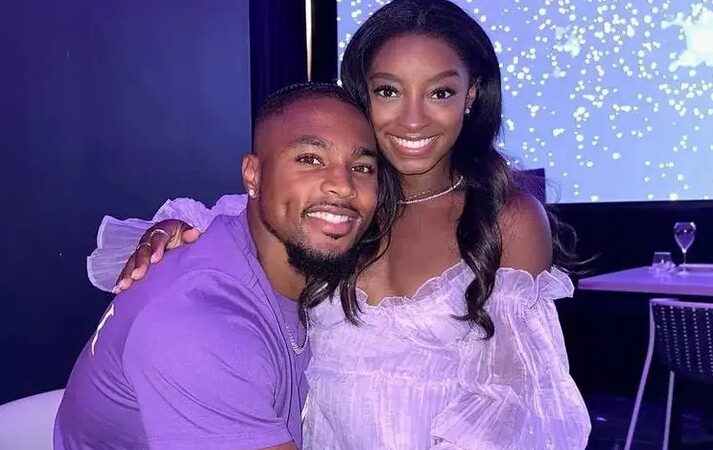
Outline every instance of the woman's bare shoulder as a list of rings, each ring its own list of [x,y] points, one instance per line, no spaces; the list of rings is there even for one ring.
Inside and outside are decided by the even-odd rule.
[[[553,249],[552,238],[548,217],[544,206],[532,195],[525,193],[516,193],[500,213],[498,221],[502,238],[502,246],[501,267],[508,267],[525,270],[535,276],[545,270],[549,269],[552,263],[552,253]]]

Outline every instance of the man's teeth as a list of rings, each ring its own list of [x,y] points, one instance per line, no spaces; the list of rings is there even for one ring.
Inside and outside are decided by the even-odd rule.
[[[398,144],[404,147],[412,149],[417,149],[425,147],[433,142],[437,137],[433,137],[416,140],[405,139],[400,137],[392,136],[393,140]]]
[[[308,216],[320,219],[324,221],[336,224],[343,223],[351,220],[351,218],[347,216],[334,214],[326,212],[315,212],[313,213],[309,213]]]

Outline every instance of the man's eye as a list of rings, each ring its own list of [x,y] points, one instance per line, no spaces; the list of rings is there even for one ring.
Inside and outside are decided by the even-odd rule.
[[[296,157],[296,161],[303,164],[316,166],[318,165],[322,165],[322,163],[320,159],[315,155],[302,155],[297,158]]]
[[[358,165],[353,168],[354,171],[358,173],[369,174],[373,174],[375,170],[373,169],[375,168],[369,165]]]

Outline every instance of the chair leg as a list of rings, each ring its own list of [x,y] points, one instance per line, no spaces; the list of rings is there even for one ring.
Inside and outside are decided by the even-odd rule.
[[[638,417],[648,375],[653,355],[655,343],[655,329],[652,310],[650,309],[649,314],[650,318],[649,325],[649,340],[647,354],[645,360],[641,378],[635,401],[633,412],[627,434],[624,450],[630,450],[632,443]]]
[[[664,436],[662,450],[668,450],[669,446],[670,432],[671,419],[672,413],[672,405],[674,392],[675,380],[675,375],[673,371],[669,371],[669,379],[667,397],[666,410],[665,421]]]

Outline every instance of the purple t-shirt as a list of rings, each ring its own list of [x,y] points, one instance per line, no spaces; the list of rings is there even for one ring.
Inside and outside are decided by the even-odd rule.
[[[219,216],[198,242],[167,253],[164,261],[152,268],[147,277],[114,299],[78,359],[69,380],[55,423],[55,450],[94,449],[257,449],[292,441],[301,446],[300,412],[306,396],[304,371],[309,360],[309,349],[297,356],[289,342],[290,329],[301,345],[305,330],[299,322],[296,303],[278,295],[272,290],[258,261],[244,213],[236,217]]]

